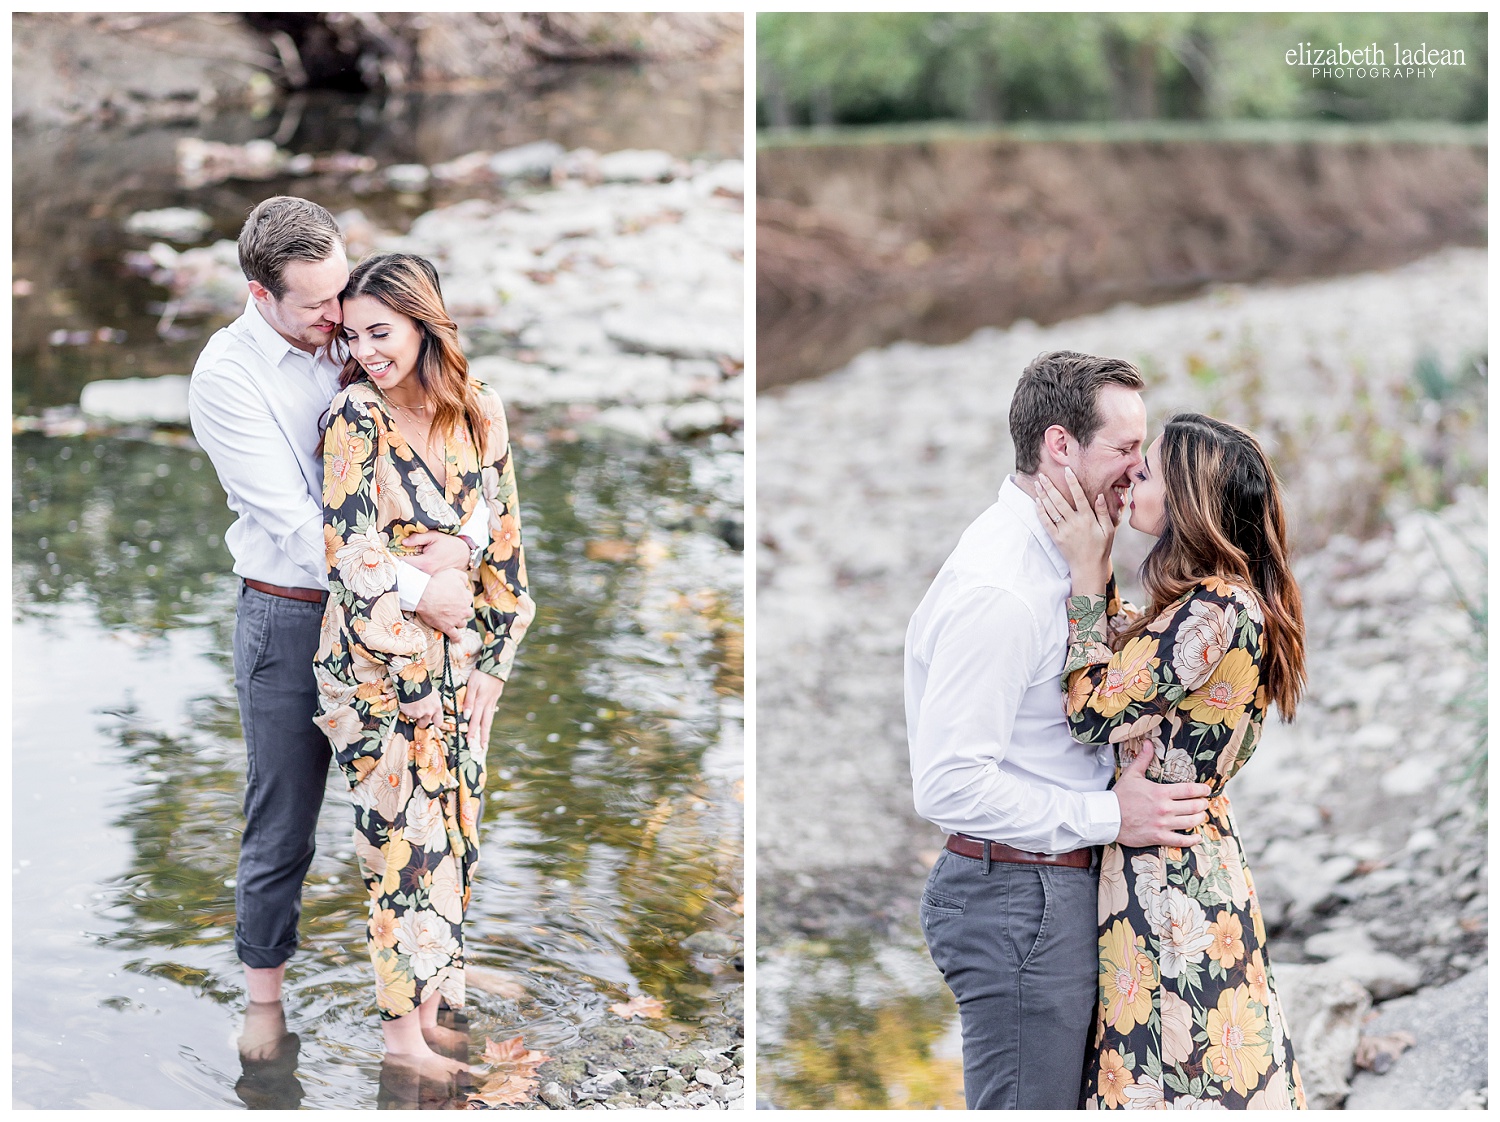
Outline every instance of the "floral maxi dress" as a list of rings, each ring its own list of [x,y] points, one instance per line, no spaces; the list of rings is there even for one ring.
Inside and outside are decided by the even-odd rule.
[[[1074,597],[1070,602],[1070,656],[1064,672],[1070,730],[1082,742],[1116,744],[1120,767],[1147,749],[1156,757],[1146,775],[1161,782],[1203,782],[1213,787],[1207,820],[1193,831],[1203,839],[1192,848],[1105,846],[1100,873],[1099,1001],[1094,1039],[1083,1088],[1088,1108],[1173,1109],[1306,1109],[1305,1097],[1265,953],[1266,930],[1223,786],[1254,753],[1268,701],[1259,673],[1264,647],[1262,609],[1253,592],[1236,583],[1208,577],[1172,604],[1117,652],[1105,644],[1106,597]]]
[[[462,711],[466,684],[474,668],[505,680],[536,609],[527,591],[514,470],[503,408],[494,392],[475,382],[486,423],[484,463],[465,426],[447,440],[442,480],[438,480],[400,433],[376,389],[358,381],[334,398],[324,442],[325,541],[330,587],[315,665],[321,708],[318,718],[351,785],[355,809],[354,845],[369,895],[368,946],[376,976],[377,1005],[384,1020],[409,1014],[436,991],[455,1009],[464,1001],[463,923],[478,855],[478,820],[485,780],[486,744],[470,744]],[[413,552],[402,545],[409,535],[431,530],[457,533],[482,496],[488,508],[490,542],[472,578],[475,614],[458,643],[400,609],[395,558]],[[442,697],[443,719],[423,729],[399,714],[398,703],[421,700],[434,690]]]

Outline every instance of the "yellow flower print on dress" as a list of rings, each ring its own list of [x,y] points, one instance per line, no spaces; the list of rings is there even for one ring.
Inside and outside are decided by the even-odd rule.
[[[1209,1042],[1205,1055],[1206,1069],[1240,1096],[1245,1096],[1257,1085],[1270,1066],[1272,1058],[1270,1049],[1263,1036],[1268,1026],[1264,1016],[1252,1009],[1248,986],[1241,986],[1221,992],[1216,1008],[1208,1011],[1206,1025]]]
[[[1208,957],[1218,962],[1226,971],[1240,961],[1245,952],[1243,937],[1243,925],[1239,917],[1228,910],[1220,912],[1218,916],[1208,927],[1213,940],[1208,947]]]
[[[400,873],[410,863],[412,856],[412,849],[400,830],[396,830],[381,849],[386,861],[386,866],[379,889],[382,895],[391,896],[400,888]]]
[[[1255,697],[1259,677],[1254,655],[1242,648],[1236,648],[1228,653],[1213,671],[1203,686],[1189,694],[1178,705],[1187,711],[1191,721],[1207,725],[1236,724]]]
[[[1135,1083],[1134,1077],[1125,1065],[1124,1059],[1119,1051],[1111,1049],[1104,1052],[1100,1057],[1099,1084],[1099,1092],[1107,1108],[1116,1109],[1125,1106],[1128,1100],[1127,1089]]]
[[[373,913],[369,921],[369,934],[371,944],[377,949],[384,949],[394,947],[397,941],[398,918],[394,911],[374,905],[372,909]]]
[[[1104,1022],[1121,1033],[1128,1033],[1137,1025],[1146,1023],[1152,1011],[1152,992],[1159,983],[1151,957],[1144,953],[1145,938],[1135,934],[1129,919],[1116,921],[1102,937],[1100,943],[1100,997]]]
[[[341,416],[335,416],[328,429],[325,440],[323,503],[327,507],[337,508],[359,491],[363,481],[363,469],[373,450],[369,439],[359,433]]]
[[[1257,948],[1251,955],[1246,965],[1246,983],[1251,997],[1264,1006],[1269,1006],[1271,995],[1268,975],[1264,965],[1261,951]]]
[[[1081,712],[1087,703],[1093,690],[1093,684],[1087,674],[1081,673],[1076,673],[1071,676],[1069,684],[1066,706],[1067,715],[1072,716]]]
[[[394,948],[373,952],[372,959],[375,973],[377,1006],[391,1017],[399,1017],[411,1012],[415,1007],[415,979],[409,969],[404,969]]]
[[[518,597],[507,584],[503,575],[491,567],[487,562],[479,567],[483,592],[482,603],[502,613],[509,613],[517,611],[519,603]]]
[[[507,561],[520,546],[519,524],[513,514],[507,512],[501,516],[494,525],[491,550],[493,559],[499,561]]]
[[[1154,671],[1160,665],[1155,656],[1160,642],[1156,639],[1140,636],[1129,641],[1123,649],[1115,654],[1107,667],[1103,681],[1095,691],[1088,705],[1108,719],[1122,712],[1132,701],[1148,701],[1155,697],[1157,691]]]

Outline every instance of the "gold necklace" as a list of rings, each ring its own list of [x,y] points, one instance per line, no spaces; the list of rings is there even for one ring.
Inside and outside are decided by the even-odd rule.
[[[424,459],[424,463],[432,458],[431,453],[430,436],[432,427],[431,422],[421,422],[402,406],[388,398],[382,389],[371,380],[371,384],[386,404],[396,409],[408,417],[413,424],[426,423],[426,429],[422,442],[427,455]],[[446,437],[442,443],[442,454],[439,461],[446,465]],[[424,413],[429,409],[430,405],[420,406],[420,411]]]

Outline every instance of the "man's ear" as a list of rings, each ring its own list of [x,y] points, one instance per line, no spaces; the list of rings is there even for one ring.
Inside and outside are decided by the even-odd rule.
[[[253,280],[249,280],[247,284],[250,295],[258,302],[274,302],[274,297],[268,289],[257,281]]]
[[[1052,425],[1043,433],[1043,454],[1059,467],[1070,466],[1074,443],[1070,433],[1060,425]]]

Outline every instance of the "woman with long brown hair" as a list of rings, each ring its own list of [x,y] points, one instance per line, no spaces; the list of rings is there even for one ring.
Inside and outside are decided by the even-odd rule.
[[[1223,786],[1254,753],[1267,708],[1274,701],[1284,722],[1292,719],[1305,682],[1302,602],[1288,562],[1285,518],[1276,477],[1258,441],[1247,431],[1198,413],[1174,416],[1150,448],[1132,486],[1130,525],[1158,538],[1141,569],[1151,606],[1142,614],[1120,609],[1109,560],[1115,526],[1104,505],[1090,503],[1070,475],[1071,501],[1043,478],[1038,513],[1070,565],[1069,652],[1063,673],[1070,730],[1080,742],[1115,745],[1120,769],[1148,752],[1147,778],[1207,783],[1213,790],[1205,821],[1187,830],[1201,839],[1192,847],[1106,848],[1101,860],[1099,1002],[1091,1061],[1085,1070],[1084,1100],[1092,1108],[1306,1108],[1301,1081],[1270,972],[1264,923]]]
[[[370,901],[368,944],[376,976],[376,997],[389,1056],[435,1076],[465,1066],[434,1051],[439,998],[455,1009],[464,1003],[463,923],[478,857],[478,823],[492,713],[535,609],[527,590],[514,471],[503,405],[485,385],[470,376],[432,264],[411,254],[385,254],[360,262],[341,295],[347,357],[325,429],[323,502],[330,589],[315,666],[323,708],[318,718],[353,789],[356,820],[354,842]],[[413,556],[432,532],[457,534],[482,500],[488,508],[489,543],[470,557],[474,617],[448,635],[434,630],[399,605],[395,558]]]

